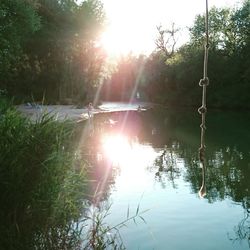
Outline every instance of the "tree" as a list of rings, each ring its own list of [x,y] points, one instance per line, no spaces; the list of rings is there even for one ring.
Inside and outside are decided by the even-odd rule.
[[[249,59],[249,28],[249,0],[244,2],[243,6],[236,10],[226,8],[222,9],[212,8],[209,13],[209,42],[210,44],[208,68],[208,75],[211,83],[208,90],[207,103],[209,107],[224,107],[231,108],[239,107],[244,108],[249,106],[248,102],[250,89],[249,80],[250,82]],[[176,99],[175,103],[183,103],[186,105],[193,105],[198,106],[200,102],[200,88],[197,88],[199,80],[202,76],[204,47],[202,46],[205,40],[205,15],[198,15],[195,20],[193,27],[190,28],[191,35],[191,39],[189,43],[183,46],[166,62],[168,66],[167,69],[169,82],[176,84]]]
[[[247,10],[247,1],[248,3],[248,15],[249,13],[249,0],[245,1],[246,6],[242,8],[237,10],[233,10],[228,8],[221,8],[223,9],[213,7],[209,12],[209,37],[210,49],[214,50],[218,50],[222,51],[226,55],[232,55],[244,42],[245,36],[247,32],[247,25],[249,24],[249,20],[247,24]],[[203,44],[205,35],[205,15],[197,15],[194,24],[194,26],[190,28],[191,39],[191,43],[200,46]]]
[[[7,78],[6,85],[10,93],[17,96],[22,99],[28,97],[33,96],[35,100],[42,100],[44,94],[48,102],[62,101],[68,98],[72,99],[76,102],[84,102],[86,98],[92,99],[94,94],[94,88],[99,82],[100,75],[104,61],[105,55],[97,42],[101,31],[103,27],[104,15],[103,8],[101,2],[97,0],[87,0],[78,5],[76,0],[36,0],[32,14],[39,19],[40,29],[35,33],[25,36],[25,43],[18,43],[20,62],[16,64],[13,79]],[[23,35],[27,34],[25,26],[22,28],[18,26],[15,34],[18,32]],[[28,1],[22,0],[15,1],[29,7]],[[20,14],[16,18],[16,22],[22,23],[22,18]],[[10,7],[5,13],[12,12]],[[24,27],[26,32],[21,33]],[[10,72],[9,67],[5,70]],[[16,47],[10,45],[12,49]],[[8,53],[9,57],[12,54]],[[9,40],[16,40],[12,38]]]
[[[157,26],[158,36],[155,42],[156,46],[156,50],[157,49],[165,54],[166,58],[172,57],[175,51],[176,41],[177,43],[176,35],[179,30],[179,28],[175,28],[175,24],[173,22],[171,28],[172,29],[163,29],[162,25]]]
[[[41,27],[40,18],[36,12],[37,6],[37,0],[2,0],[0,3],[0,88],[7,88],[8,81],[6,80],[12,77],[16,74],[16,67],[20,61],[23,51],[23,47],[31,35]]]
[[[102,98],[111,100],[122,101],[133,101],[136,97],[137,91],[142,91],[143,89],[142,85],[144,68],[145,58],[144,56],[135,56],[131,54],[126,56],[122,56],[117,63],[117,64],[111,75],[106,79],[103,85],[102,92]]]

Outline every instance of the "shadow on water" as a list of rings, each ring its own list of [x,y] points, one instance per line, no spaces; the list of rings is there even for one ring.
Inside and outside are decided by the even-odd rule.
[[[88,155],[88,159],[93,167],[90,174],[95,183],[91,192],[94,192],[101,186],[101,191],[98,201],[107,200],[110,194],[117,175],[119,175],[119,167],[115,166],[110,160],[105,158],[101,148],[101,139],[103,134],[125,134],[129,139],[130,143],[136,142],[145,145],[151,145],[158,154],[153,165],[149,166],[147,170],[153,173],[157,182],[161,183],[162,188],[165,188],[166,184],[170,182],[174,188],[177,188],[176,179],[183,177],[186,182],[190,184],[192,193],[198,193],[202,186],[203,197],[210,203],[221,200],[230,199],[234,202],[241,204],[245,212],[244,218],[235,227],[235,237],[228,237],[233,240],[245,240],[250,242],[249,220],[250,198],[250,152],[249,148],[250,136],[248,130],[250,126],[250,116],[245,114],[230,112],[209,111],[207,118],[206,147],[206,169],[201,170],[198,155],[198,149],[200,141],[200,132],[199,130],[200,118],[196,110],[173,110],[158,108],[143,112],[132,111],[128,112],[116,112],[108,114],[100,114],[94,118],[93,123],[95,133],[87,138],[83,150],[84,154]],[[184,169],[180,169],[177,163],[178,159],[183,159],[184,163]]]

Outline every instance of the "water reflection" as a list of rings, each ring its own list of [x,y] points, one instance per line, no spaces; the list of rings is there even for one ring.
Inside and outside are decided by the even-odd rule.
[[[234,227],[235,236],[233,236],[230,238],[233,242],[238,241],[240,241],[241,242],[246,240],[248,243],[249,249],[250,247],[250,213],[249,209],[246,209],[244,212],[244,216],[242,220],[238,223],[238,225]]]
[[[249,146],[250,138],[248,131],[250,119],[244,115],[232,113],[222,114],[220,112],[210,113],[207,120],[207,138],[206,165],[200,167],[197,151],[199,143],[199,117],[195,111],[179,110],[154,109],[147,112],[121,112],[99,115],[94,118],[95,133],[88,140],[88,145],[83,152],[89,151],[89,159],[93,166],[92,178],[102,185],[102,196],[99,200],[107,200],[110,195],[116,191],[113,189],[126,190],[131,186],[135,189],[146,184],[145,171],[154,176],[155,181],[165,188],[170,182],[172,187],[178,189],[178,184],[180,179],[189,185],[191,192],[195,195],[199,193],[209,203],[230,199],[236,204],[240,204],[247,215],[235,229],[235,240],[244,239],[249,241],[250,234],[249,229],[250,185],[250,153]]]
[[[153,168],[157,167],[157,171],[155,174],[156,179],[162,184],[162,187],[165,187],[165,183],[166,181],[163,175],[168,178],[166,179],[171,182],[173,187],[177,189],[177,186],[175,182],[176,179],[180,177],[181,172],[180,168],[180,164],[177,164],[178,158],[178,157],[174,151],[175,146],[174,143],[170,149],[166,145],[164,149],[160,151],[160,155],[156,158],[154,163]]]
[[[110,192],[115,179],[117,183],[117,176],[122,176],[119,180],[120,185],[127,185],[127,180],[134,180],[135,182],[146,164],[155,159],[155,152],[151,145],[144,145],[140,143],[143,128],[141,120],[141,112],[132,111],[130,112],[115,112],[107,115],[101,114],[93,120],[92,128],[94,128],[94,133],[86,133],[86,129],[88,129],[88,122],[85,127],[85,134],[81,148],[84,155],[88,160],[92,168],[90,172],[90,178],[92,181],[89,193],[89,199],[97,204],[102,201],[106,200],[110,194]]]
[[[206,196],[206,166],[205,162],[201,162],[200,164],[202,171],[202,182],[201,187],[199,191],[199,195],[202,199],[203,198]]]

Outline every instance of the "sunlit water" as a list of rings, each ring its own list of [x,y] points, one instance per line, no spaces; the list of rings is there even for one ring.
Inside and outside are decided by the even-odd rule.
[[[137,216],[136,223],[132,220],[127,222],[127,226],[120,229],[122,240],[127,249],[168,249],[172,250],[193,249],[249,249],[250,225],[249,217],[250,201],[250,151],[249,147],[250,137],[248,133],[250,119],[242,114],[215,112],[208,113],[206,141],[207,148],[206,153],[207,170],[206,175],[206,196],[202,199],[198,194],[202,181],[202,174],[198,158],[198,151],[200,136],[199,124],[201,119],[195,110],[181,110],[173,111],[165,109],[155,109],[144,112],[119,112],[96,116],[92,124],[94,131],[89,140],[91,147],[88,148],[94,168],[93,177],[99,183],[96,187],[102,191],[102,196],[98,198],[99,206],[105,208],[111,203],[110,214],[106,220],[112,226],[139,212],[143,219]]]

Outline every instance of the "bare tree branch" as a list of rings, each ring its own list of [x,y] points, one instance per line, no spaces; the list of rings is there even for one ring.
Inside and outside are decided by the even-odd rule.
[[[172,29],[163,29],[162,25],[157,26],[158,36],[156,40],[155,41],[156,48],[164,53],[168,58],[173,56],[173,55],[175,51],[175,47],[177,42],[176,35],[179,30],[180,30],[179,28],[175,28],[175,24],[173,22],[171,28]]]

